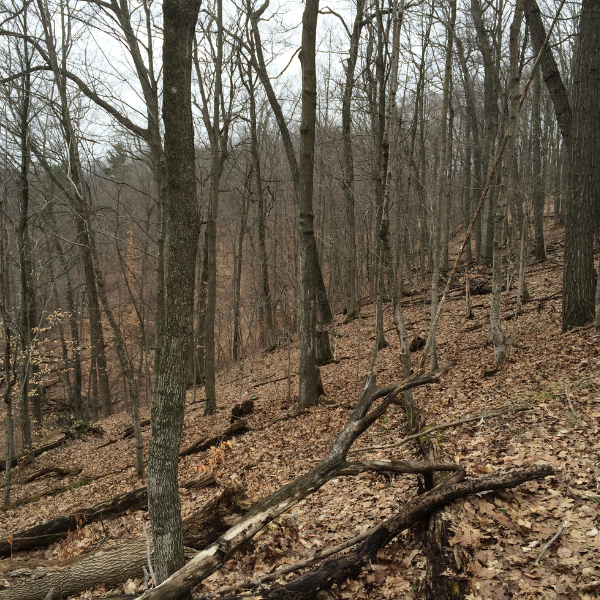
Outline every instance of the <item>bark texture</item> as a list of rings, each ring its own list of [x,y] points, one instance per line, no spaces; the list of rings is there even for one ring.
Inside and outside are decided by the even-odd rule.
[[[199,0],[164,0],[163,5],[163,66],[164,80],[163,113],[170,227],[168,262],[166,313],[163,350],[151,410],[151,440],[148,468],[148,499],[155,555],[155,570],[158,581],[162,581],[184,564],[181,512],[178,488],[178,457],[183,422],[187,376],[193,331],[194,284],[199,221],[197,212],[194,137],[191,104],[192,43],[200,4]]]
[[[315,253],[313,200],[314,152],[316,117],[316,94],[317,90],[316,69],[316,32],[319,4],[319,0],[307,0],[303,17],[303,24],[301,57],[302,73],[302,107],[300,133],[300,148],[298,210],[300,267],[300,337],[299,404],[302,408],[318,404],[319,398],[317,387],[316,356],[316,258]]]
[[[570,169],[570,191],[567,208],[563,280],[563,331],[582,325],[594,319],[595,293],[594,250],[594,236],[600,222],[600,178],[598,174],[598,162],[600,158],[600,3],[593,0],[583,0],[581,10],[579,47],[574,59],[573,82],[573,118]]]

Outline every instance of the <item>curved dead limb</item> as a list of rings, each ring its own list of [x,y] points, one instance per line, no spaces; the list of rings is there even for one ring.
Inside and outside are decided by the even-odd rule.
[[[201,552],[186,565],[157,587],[144,593],[138,600],[166,600],[177,597],[193,588],[218,569],[236,552],[243,543],[252,537],[268,523],[323,486],[326,482],[335,477],[347,466],[346,455],[357,438],[381,416],[400,393],[408,389],[439,381],[439,376],[449,370],[456,363],[450,363],[439,370],[411,380],[377,388],[374,375],[369,374],[366,379],[364,389],[348,422],[333,444],[327,457],[303,476],[281,488],[257,504],[235,525],[224,534],[214,543]],[[374,402],[380,398],[384,398],[377,407],[371,409]]]

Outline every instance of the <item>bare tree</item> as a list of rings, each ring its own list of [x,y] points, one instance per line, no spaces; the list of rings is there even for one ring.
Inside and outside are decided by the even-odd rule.
[[[494,219],[493,276],[490,321],[496,366],[502,365],[506,359],[506,343],[501,321],[502,263],[505,238],[505,217],[512,184],[512,173],[517,142],[520,96],[519,45],[520,30],[523,19],[523,0],[517,0],[510,29],[509,58],[510,56],[508,98],[509,102],[509,120],[505,153],[501,178],[501,186]]]
[[[166,289],[166,322],[163,354],[159,365],[158,384],[153,393],[151,424],[151,441],[148,468],[148,501],[152,528],[156,575],[159,583],[183,566],[184,562],[181,513],[178,485],[178,457],[183,421],[189,359],[193,329],[194,284],[199,224],[196,193],[194,134],[192,116],[191,89],[193,42],[200,0],[163,0],[163,70],[164,84],[163,113],[170,227]],[[184,594],[177,597],[185,600],[192,597]]]

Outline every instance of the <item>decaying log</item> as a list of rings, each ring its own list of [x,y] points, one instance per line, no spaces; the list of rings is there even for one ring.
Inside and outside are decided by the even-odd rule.
[[[206,503],[200,510],[195,512],[183,521],[183,529],[184,545],[191,548],[202,549],[214,541],[228,529],[244,514],[248,511],[252,504],[248,498],[243,487],[240,483],[227,483],[220,494]]]
[[[33,450],[33,456],[36,457],[41,455],[46,452],[57,448],[65,444],[68,440],[67,436],[63,436],[57,440]],[[11,464],[15,468],[18,464],[18,457],[14,457]],[[0,471],[4,471],[6,466],[3,460],[0,464]]]
[[[31,503],[37,502],[43,498],[58,495],[62,493],[88,485],[97,478],[87,477],[79,481],[67,485],[48,489],[28,497],[17,500],[7,505],[2,505],[0,508],[1,511],[5,511],[10,510],[16,507]]]
[[[0,590],[0,600],[44,600],[50,590],[54,588],[54,598],[59,598],[75,594],[99,584],[105,584],[110,587],[143,576],[143,567],[147,565],[147,555],[146,540],[139,540],[102,552],[84,555],[63,561],[20,561],[12,560],[0,561],[0,578],[8,578],[11,585],[7,590]],[[201,547],[215,541],[221,533],[230,527],[232,522],[249,509],[250,503],[241,484],[227,484],[221,494],[207,502],[196,513],[183,521],[184,543],[186,547],[197,545]],[[185,555],[193,556],[196,552],[189,547]]]
[[[13,535],[11,543],[7,540],[0,541],[0,557],[10,556],[12,552],[25,551],[37,548],[46,547],[67,536],[69,531],[73,531],[80,527],[97,521],[101,519],[108,519],[119,515],[128,510],[139,510],[145,508],[147,504],[147,486],[114,497],[96,504],[88,508],[77,509],[67,516],[58,517],[47,522],[35,526],[25,531]],[[215,483],[214,473],[210,473],[181,486],[187,489],[199,489]]]
[[[477,493],[515,487],[527,481],[550,476],[555,472],[550,465],[512,471],[501,474],[487,476],[473,480],[457,481],[465,473],[461,471],[452,478],[434,489],[407,502],[399,513],[372,529],[368,537],[355,549],[340,557],[327,560],[318,568],[287,584],[260,594],[244,596],[245,600],[285,600],[291,598],[295,600],[308,600],[316,597],[316,592],[322,589],[327,589],[335,583],[339,583],[348,578],[356,578],[367,563],[375,558],[378,551],[394,539],[399,533],[455,500]],[[233,597],[222,596],[219,600],[233,600]]]
[[[234,423],[242,418],[247,415],[251,414],[254,410],[254,404],[253,397],[238,404],[235,404],[231,412],[231,417],[230,422]]]
[[[18,580],[6,589],[0,591],[0,600],[44,600],[53,589],[53,598],[62,598],[85,591],[96,585],[104,584],[110,587],[118,585],[130,579],[143,576],[143,568],[147,563],[146,540],[139,540],[119,547],[82,556],[80,560],[71,561],[61,568],[38,567],[34,569],[26,568],[27,563],[23,563],[25,567],[18,571],[13,571],[10,575]]]
[[[216,483],[215,473],[211,471],[207,473],[196,479],[187,482],[180,485],[180,487],[188,490],[197,489],[202,489]]]
[[[415,377],[405,382],[395,383],[379,388],[375,385],[375,376],[371,373],[367,376],[363,391],[346,425],[335,441],[327,457],[312,469],[294,481],[286,485],[258,503],[232,527],[213,543],[207,547],[182,568],[157,587],[144,593],[139,599],[166,600],[178,597],[193,588],[218,569],[248,540],[252,537],[268,523],[288,510],[304,498],[321,488],[325,483],[333,478],[346,474],[353,474],[372,470],[372,465],[365,463],[360,466],[355,463],[347,463],[346,456],[355,440],[384,414],[400,393],[418,386],[439,382],[439,376],[451,368],[456,363],[451,363],[443,368],[419,378]],[[373,409],[373,402],[384,399]]]
[[[198,453],[209,449],[214,446],[218,446],[223,442],[227,441],[245,434],[250,430],[245,420],[239,420],[229,426],[222,434],[209,439],[203,439],[193,444],[179,453],[179,457],[183,457]]]
[[[133,437],[134,433],[134,429],[133,426],[127,426],[123,431],[121,435],[117,438],[109,441],[97,447],[97,449],[101,449],[113,444],[121,440]],[[145,419],[147,420],[140,421],[139,425],[141,429],[142,428],[150,425],[150,419]]]
[[[61,477],[80,474],[83,470],[81,468],[69,469],[57,467],[47,467],[39,471],[24,479],[24,484],[30,483],[48,474],[55,474]]]
[[[145,507],[147,503],[147,488],[143,487],[114,497],[96,504],[88,508],[77,509],[69,515],[58,517],[47,522],[40,524],[20,533],[13,535],[11,543],[7,540],[0,541],[0,557],[10,556],[12,552],[25,551],[40,547],[45,547],[67,536],[69,531],[75,531],[77,527],[103,519],[115,517],[127,510],[137,510]]]

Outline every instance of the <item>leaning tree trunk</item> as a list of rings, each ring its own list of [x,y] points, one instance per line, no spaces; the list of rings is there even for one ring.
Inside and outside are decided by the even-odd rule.
[[[196,188],[194,134],[191,103],[192,44],[200,1],[163,0],[163,69],[164,85],[163,112],[170,226],[166,288],[166,316],[164,344],[157,386],[154,391],[151,414],[151,441],[148,468],[148,498],[155,556],[155,570],[158,582],[162,582],[184,564],[181,511],[178,487],[178,457],[182,431],[189,359],[193,329],[194,283],[199,224]],[[190,597],[184,594],[180,598]]]
[[[264,58],[260,32],[258,26],[259,20],[269,5],[268,1],[263,3],[259,9],[250,14],[253,41],[252,50],[252,61],[255,69],[263,86],[279,129],[291,173],[292,182],[298,203],[300,203],[300,169],[289,129],[282,108],[271,83]],[[333,316],[327,295],[315,240],[314,233],[311,237],[314,247],[311,252],[313,254],[315,279],[315,292],[317,307],[321,324],[328,324],[333,320]]]

